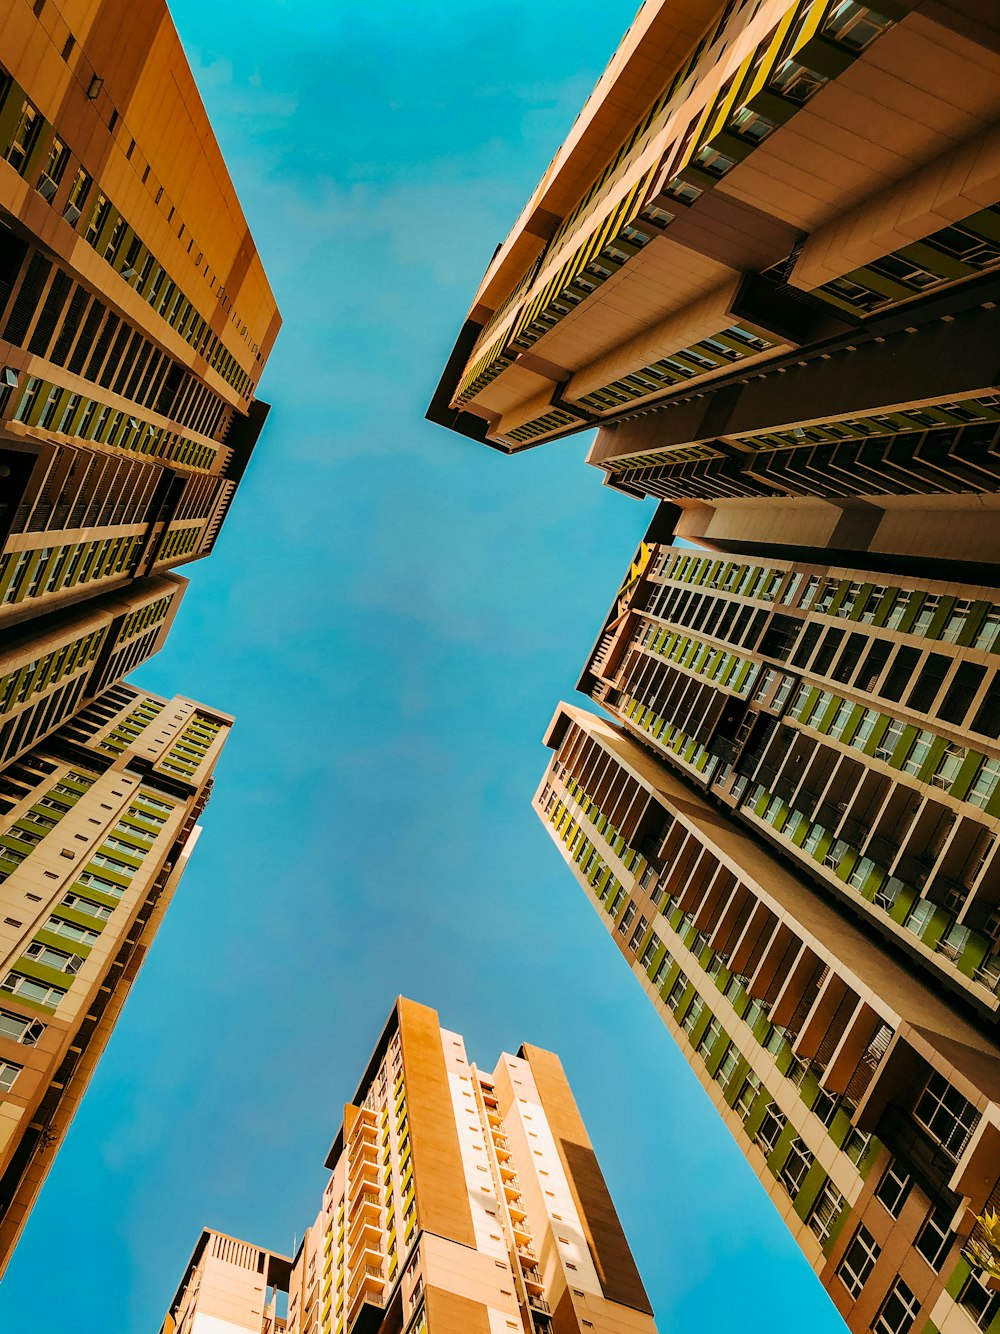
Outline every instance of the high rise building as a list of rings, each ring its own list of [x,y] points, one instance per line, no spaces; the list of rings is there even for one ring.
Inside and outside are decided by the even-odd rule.
[[[508,453],[597,426],[591,459],[621,491],[673,500],[685,510],[679,533],[735,553],[754,543],[866,551],[897,560],[930,551],[957,561],[997,561],[1000,404],[995,359],[1000,231],[997,189],[1000,12],[986,0],[765,0],[762,4],[647,0],[513,228],[490,262],[429,410],[430,419]]]
[[[170,569],[210,553],[268,413],[254,393],[280,324],[272,294],[164,0],[15,0],[0,17],[0,904],[0,1267],[6,1262],[186,864],[230,718],[183,698],[161,699],[120,683],[164,643],[187,583]]]
[[[195,559],[210,551],[268,413],[253,395],[280,324],[269,286],[164,0],[41,0],[33,5],[17,0],[0,18],[0,409],[0,628]]]
[[[400,998],[387,1022],[326,1160],[330,1175],[315,1222],[307,1230],[288,1277],[287,1334],[500,1334],[511,1329],[519,1334],[656,1334],[651,1309],[559,1058],[530,1045],[500,1059],[491,1073],[469,1062],[461,1036],[441,1028],[436,1011]],[[160,1334],[267,1333],[283,1327],[269,1284],[278,1286],[285,1262],[258,1248],[205,1232]]]
[[[757,555],[737,559],[669,546],[670,506],[665,506],[633,558],[579,686],[664,761],[711,794],[824,890],[833,894],[990,1022],[1000,1013],[1000,665],[1000,592],[995,588],[836,566],[822,550],[807,564]]]
[[[210,1229],[204,1229],[186,1269],[159,1334],[266,1334],[284,1334],[286,1323],[278,1308],[284,1305],[281,1294],[287,1297],[291,1267],[290,1259]]]
[[[160,649],[176,614],[188,581],[176,575],[169,574],[137,580],[121,591],[96,596],[77,606],[49,614],[7,631],[0,641],[0,769],[95,699],[108,685],[113,684]]]
[[[76,716],[0,771],[0,1269],[5,1266],[185,868],[199,831],[197,820],[210,794],[212,770],[230,729],[232,719],[183,697],[164,699],[122,684],[104,691]]]
[[[854,1334],[966,1334],[997,1329],[1000,1318],[1000,1255],[990,1219],[1000,1205],[1000,1046],[946,995],[809,885],[796,864],[767,852],[761,841],[663,764],[622,727],[563,703],[556,711],[545,741],[554,754],[533,803],[543,823]]]

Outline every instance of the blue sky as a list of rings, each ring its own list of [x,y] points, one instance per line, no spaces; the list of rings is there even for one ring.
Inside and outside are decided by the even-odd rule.
[[[581,437],[507,459],[427,424],[422,416],[478,278],[633,16],[616,2],[399,0],[364,7],[310,0],[174,0],[172,9],[284,314],[285,326],[260,389],[274,412],[213,558],[189,569],[193,583],[167,649],[137,679],[154,691],[188,693],[238,715],[194,859],[28,1226],[0,1294],[0,1328],[59,1334],[153,1334],[204,1223],[286,1250],[319,1206],[325,1152],[396,993],[434,1004],[483,1066],[527,1040],[561,1053],[665,1334],[838,1333],[844,1329],[763,1192],[528,806],[546,758],[539,739],[558,698],[567,697],[651,510],[601,487]]]

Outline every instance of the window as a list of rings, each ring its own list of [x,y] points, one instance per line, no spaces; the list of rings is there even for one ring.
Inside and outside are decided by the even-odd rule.
[[[908,1334],[912,1329],[920,1307],[920,1302],[902,1279],[898,1279],[890,1291],[872,1327],[873,1334]]]
[[[972,607],[971,601],[956,601],[943,626],[939,637],[944,641],[956,644],[965,627]]]
[[[704,1033],[697,1046],[696,1050],[703,1060],[707,1060],[716,1042],[722,1033],[721,1023],[713,1017],[710,1021]]]
[[[695,995],[686,1012],[681,1025],[686,1034],[690,1034],[694,1028],[705,1008],[705,1004],[701,997]]]
[[[41,188],[46,178],[52,183],[47,188],[46,198],[51,198],[51,194],[55,193],[51,186],[58,186],[66,167],[69,155],[68,149],[64,142],[56,135],[53,139],[44,170],[39,182]]]
[[[804,105],[828,81],[825,76],[800,64],[792,58],[788,58],[779,64],[771,78],[770,85],[775,92],[797,105]]]
[[[953,1213],[947,1207],[939,1206],[929,1214],[916,1238],[916,1249],[935,1272],[940,1272],[954,1238],[950,1229]]]
[[[79,956],[33,941],[25,948],[25,956],[32,959],[39,964],[63,972],[75,974],[83,961]]]
[[[887,763],[891,760],[897,744],[905,731],[906,725],[901,719],[893,719],[888,726],[873,753],[875,758]]]
[[[652,979],[654,986],[660,987],[663,983],[674,962],[668,950],[664,955],[657,967]]]
[[[788,1156],[779,1173],[779,1179],[791,1197],[795,1197],[803,1185],[806,1176],[814,1161],[814,1157],[799,1136],[792,1141]]]
[[[958,1302],[972,1318],[977,1328],[984,1331],[990,1329],[994,1320],[1000,1313],[1000,1293],[992,1292],[985,1288],[977,1275],[971,1274],[962,1287],[957,1298]]]
[[[948,742],[931,777],[931,784],[946,790],[951,788],[968,754],[967,749],[953,742]]]
[[[823,25],[822,34],[853,52],[859,53],[892,24],[892,20],[853,0],[841,0],[833,8]]]
[[[902,767],[903,771],[914,776],[918,775],[923,767],[930,752],[932,744],[936,738],[932,732],[922,730],[917,733],[910,747]]]
[[[754,1137],[754,1142],[767,1156],[773,1151],[785,1126],[787,1118],[772,1101],[768,1106],[762,1121]]]
[[[989,651],[993,649],[995,643],[1000,635],[1000,607],[992,606],[988,611],[978,630],[973,643],[973,647]]]
[[[53,916],[47,921],[45,929],[50,932],[91,947],[99,939],[99,931],[81,926],[67,920]]]
[[[0,1060],[0,1093],[9,1092],[21,1071],[22,1067],[5,1060]]]
[[[1000,759],[992,758],[984,758],[977,772],[973,783],[966,799],[971,804],[980,809],[985,809],[990,802],[1000,780]]]
[[[45,1030],[45,1025],[40,1022],[6,1010],[0,1010],[0,1036],[8,1038],[27,1046],[33,1046]]]
[[[34,1003],[55,1007],[66,993],[64,989],[47,985],[12,971],[0,983],[0,988]]]
[[[871,1233],[862,1225],[858,1229],[837,1271],[849,1294],[854,1300],[859,1296],[873,1269],[881,1250]]]
[[[684,973],[680,972],[672,987],[667,999],[667,1004],[671,1011],[676,1013],[688,989],[688,979]]]
[[[23,100],[16,125],[9,145],[4,155],[6,159],[18,173],[23,175],[25,167],[43,121],[40,114],[30,102]]]
[[[719,1085],[721,1090],[725,1092],[739,1064],[739,1053],[730,1041],[727,1046],[724,1054],[715,1072],[714,1079]]]
[[[891,605],[885,624],[886,628],[897,629],[902,622],[908,609],[912,594],[908,592],[899,592]]]
[[[846,727],[854,711],[854,704],[849,701],[842,701],[835,713],[827,734],[832,738],[837,739],[843,738]]]
[[[822,1246],[829,1239],[835,1224],[846,1203],[845,1197],[828,1179],[821,1189],[807,1220],[807,1224]]]
[[[752,1073],[748,1073],[740,1089],[738,1096],[734,1105],[735,1109],[739,1114],[745,1120],[753,1106],[761,1087],[759,1077]]]
[[[931,901],[924,899],[917,899],[903,923],[906,930],[919,937],[934,914],[935,905]]]
[[[754,144],[758,144],[768,137],[776,127],[776,123],[748,106],[744,106],[738,110],[732,119],[728,127],[731,131],[740,137]]]
[[[651,964],[653,959],[660,948],[662,943],[654,931],[651,935],[644,949],[640,961],[641,965],[647,969]]]
[[[629,942],[629,950],[634,954],[638,952],[639,945],[645,934],[648,927],[648,920],[643,916],[639,920],[633,932]]]
[[[859,857],[851,871],[848,882],[853,888],[863,889],[866,885],[870,876],[877,870],[876,864],[871,859],[864,857]]]
[[[892,1161],[877,1186],[875,1196],[893,1218],[898,1218],[912,1186],[912,1177]]]
[[[959,1158],[981,1118],[975,1107],[939,1074],[934,1073],[930,1077],[914,1111],[914,1117],[955,1161]]]

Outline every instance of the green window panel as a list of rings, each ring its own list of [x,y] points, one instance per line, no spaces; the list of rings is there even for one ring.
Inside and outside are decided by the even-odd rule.
[[[57,949],[66,950],[83,958],[88,955],[92,947],[75,940],[68,943],[67,938],[58,934],[41,928],[34,936],[33,940]],[[58,974],[66,979],[72,976],[68,974]],[[93,929],[93,918],[88,924]],[[19,971],[23,971],[19,963],[18,967]]]
[[[827,1173],[820,1163],[814,1162],[808,1169],[802,1185],[794,1198],[793,1207],[796,1214],[803,1222],[807,1218],[827,1178]]]
[[[12,965],[16,971],[46,984],[68,990],[76,975],[39,963],[25,954]],[[56,947],[65,951],[68,943],[63,939],[56,942]],[[69,953],[77,953],[75,944]]]

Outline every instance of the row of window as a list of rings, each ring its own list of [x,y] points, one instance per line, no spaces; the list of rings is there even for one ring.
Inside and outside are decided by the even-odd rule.
[[[76,585],[112,578],[129,571],[144,542],[142,534],[66,543],[60,546],[8,552],[0,557],[0,606],[21,602]]]
[[[33,695],[54,685],[74,671],[88,665],[97,655],[107,634],[107,627],[102,627],[40,656],[0,678],[0,714],[7,712],[10,708],[24,703]]]
[[[891,915],[899,900],[911,902],[901,921],[903,928],[919,939],[928,937],[934,925],[934,951],[957,966],[963,963],[966,954],[975,966],[969,970],[971,978],[992,992],[1000,982],[1000,953],[995,942],[982,933],[958,924],[956,918],[970,892],[967,886],[972,884],[993,850],[993,840],[988,838],[965,873],[966,882],[953,897],[940,905],[920,896],[917,889],[864,854],[846,838],[835,838],[829,830],[771,793],[761,782],[750,786],[750,779],[743,778],[733,792],[741,798],[743,788],[751,786],[744,807],[764,821],[797,852],[810,857],[845,884],[857,890],[875,909]],[[849,875],[842,875],[849,865]]]
[[[212,446],[180,436],[164,427],[158,427],[129,413],[30,375],[13,415],[13,420],[53,432],[144,455],[179,462],[201,470],[210,469],[219,451]]]
[[[788,716],[827,737],[864,752],[898,770],[944,791],[951,791],[971,757],[975,763],[970,783],[953,794],[982,811],[989,807],[1000,783],[1000,758],[987,756],[953,742],[943,741],[943,750],[936,744],[943,740],[927,729],[915,729],[903,719],[895,718],[803,683],[792,700]],[[928,770],[928,762],[936,749],[939,753],[932,770]]]
[[[193,304],[176,285],[105,195],[99,192],[90,208],[84,238],[194,349],[213,365],[216,361],[221,374],[242,393],[250,377],[229,362],[236,363]],[[7,72],[0,69],[0,110],[5,110],[8,102],[17,98],[21,105],[9,142],[0,155],[23,176],[46,127],[46,121]],[[36,189],[49,201],[57,195],[71,157],[67,143],[54,133]],[[80,164],[73,179],[62,214],[67,223],[75,230],[90,198],[94,179]],[[220,287],[216,297],[222,301],[225,291]],[[164,191],[160,188],[155,201],[159,203]],[[188,253],[194,249],[193,239],[189,238]],[[196,263],[200,266],[203,258],[200,251]],[[241,331],[246,337],[246,326],[240,324]],[[143,182],[150,173],[147,166]],[[171,207],[168,221],[174,216]]]

